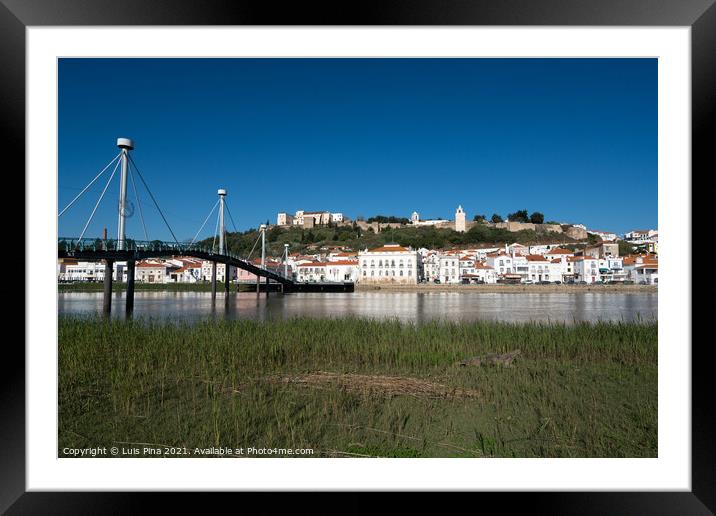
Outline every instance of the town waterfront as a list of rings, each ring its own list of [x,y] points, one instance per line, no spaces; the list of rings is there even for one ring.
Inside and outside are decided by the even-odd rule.
[[[350,317],[376,319],[396,319],[406,322],[419,323],[438,320],[457,322],[486,321],[519,322],[560,322],[564,323],[608,321],[656,321],[658,313],[658,294],[654,292],[620,293],[616,292],[546,293],[524,292],[519,293],[471,292],[414,292],[360,291],[352,293],[310,293],[257,295],[251,292],[231,293],[227,304],[221,294],[213,304],[210,292],[170,292],[138,291],[135,295],[135,316],[169,321],[194,322],[212,318],[226,319],[283,320],[299,317],[320,318]],[[58,311],[60,315],[94,315],[102,312],[102,292],[61,292],[58,296]],[[113,297],[113,317],[123,318],[124,292],[116,292]]]

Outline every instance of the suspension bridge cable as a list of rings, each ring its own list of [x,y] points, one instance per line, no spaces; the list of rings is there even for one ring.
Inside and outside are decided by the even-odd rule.
[[[173,231],[170,226],[157,202],[147,184],[132,157],[131,154],[128,154],[131,163],[148,192],[155,206],[159,212],[165,224],[169,230],[176,244],[179,245],[179,243]]]
[[[246,261],[249,261],[252,254],[261,237],[261,236],[260,232],[259,235],[250,252],[246,259]]]
[[[217,219],[215,231],[213,236],[212,247],[212,254],[215,250],[215,245],[217,234],[218,234],[220,217],[220,213],[217,212]]]
[[[149,241],[148,233],[143,215],[143,212],[141,207],[141,203],[138,192],[132,172],[131,168],[129,168],[129,175],[132,185],[139,210],[140,217],[146,241]]]
[[[86,187],[58,214],[58,218],[62,216],[64,212],[68,210],[96,181],[112,164],[116,160],[121,156],[121,152],[111,160],[90,183],[86,185]]]
[[[83,229],[78,241],[78,245],[82,240],[85,233],[94,216],[94,215],[106,192],[115,174],[120,162],[118,160],[113,171],[108,180],[99,198],[92,211],[88,220]]]
[[[232,223],[232,225],[236,233],[238,233],[238,230],[235,224],[232,216],[230,211],[228,207],[229,206],[225,204],[225,207],[230,219]]]
[[[189,245],[192,245],[195,241],[198,236],[201,232],[208,221],[211,215],[216,208],[219,203],[219,200],[217,200],[201,226],[192,240]]]
[[[238,229],[237,229],[232,216],[228,207],[225,203],[225,207],[231,221],[233,227],[236,233],[238,233]],[[225,241],[227,250],[229,250],[228,240],[225,236]]]

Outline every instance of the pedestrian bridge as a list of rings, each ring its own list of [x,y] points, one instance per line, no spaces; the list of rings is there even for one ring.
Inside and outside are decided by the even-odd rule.
[[[117,138],[117,146],[121,150],[69,203],[58,215],[58,220],[114,165],[111,173],[79,236],[58,238],[58,258],[72,258],[88,261],[101,261],[105,262],[104,287],[104,313],[109,314],[111,310],[113,264],[117,261],[127,261],[126,313],[132,314],[134,299],[135,268],[137,260],[178,256],[188,256],[212,262],[212,300],[216,299],[216,271],[219,263],[245,270],[256,276],[256,293],[260,292],[261,278],[265,278],[267,296],[269,292],[269,283],[280,284],[282,292],[309,291],[353,291],[353,283],[309,285],[297,283],[287,274],[288,244],[284,245],[283,265],[273,268],[266,267],[266,225],[261,226],[258,239],[247,256],[243,258],[231,252],[227,242],[226,215],[238,232],[226,202],[227,190],[223,188],[217,189],[218,199],[190,243],[180,243],[147,183],[130,154],[134,147],[134,142],[127,138]],[[105,224],[104,238],[83,238],[87,231],[118,169],[120,181],[117,234],[117,240],[107,239]],[[154,207],[174,240],[170,242],[149,239],[147,227],[142,208],[142,202],[137,184],[143,185]],[[138,241],[127,237],[126,223],[133,213],[133,206],[137,207],[145,241]],[[215,210],[217,214],[217,222],[211,247],[196,242]],[[261,240],[261,267],[250,261],[251,255]],[[230,275],[224,274],[224,289],[227,295],[230,291]],[[135,206],[129,199],[129,184],[134,192]]]
[[[279,283],[290,289],[297,285],[292,278],[285,275],[285,271],[280,268],[274,269],[258,266],[230,252],[219,253],[214,249],[198,244],[185,244],[173,242],[153,241],[136,241],[128,239],[124,242],[123,249],[117,249],[116,241],[86,238],[58,238],[58,258],[75,258],[80,260],[93,261],[108,260],[113,261],[127,261],[128,263],[151,258],[164,258],[174,256],[186,256],[209,261],[215,264],[221,263],[245,270],[259,277]]]

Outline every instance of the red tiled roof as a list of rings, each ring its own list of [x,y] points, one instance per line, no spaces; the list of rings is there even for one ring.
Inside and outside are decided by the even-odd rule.
[[[406,248],[396,244],[386,244],[386,245],[376,248],[368,250],[372,253],[381,252],[389,253],[392,252],[409,252],[410,250]]]
[[[562,248],[557,247],[549,251],[547,254],[573,254],[573,252]]]

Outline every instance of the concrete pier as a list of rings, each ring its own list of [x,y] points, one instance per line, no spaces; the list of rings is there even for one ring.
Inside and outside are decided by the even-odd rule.
[[[125,312],[126,316],[131,317],[133,313],[134,300],[135,282],[135,275],[136,261],[133,259],[129,259],[127,262],[127,278],[126,299]]]
[[[212,265],[212,280],[211,278],[212,289],[211,294],[212,292],[212,302],[216,300],[217,286],[216,282],[217,278],[217,262],[213,260]]]
[[[112,285],[113,265],[114,261],[110,259],[105,260],[104,283],[103,311],[104,315],[109,316],[111,312],[112,292]]]

